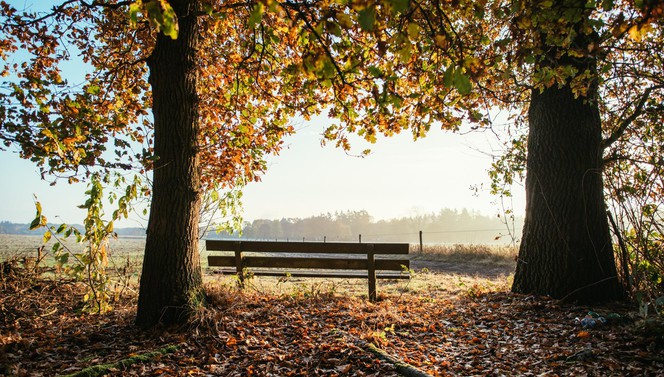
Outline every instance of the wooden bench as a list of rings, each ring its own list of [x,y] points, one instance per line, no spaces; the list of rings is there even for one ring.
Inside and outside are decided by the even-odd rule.
[[[242,286],[247,274],[258,276],[326,277],[327,278],[368,278],[369,296],[370,301],[376,301],[376,279],[410,279],[409,245],[404,243],[363,243],[279,242],[216,240],[206,240],[206,248],[208,252],[221,251],[233,253],[229,255],[208,255],[208,263],[209,267],[235,267],[231,269],[221,269],[222,273],[236,274]]]

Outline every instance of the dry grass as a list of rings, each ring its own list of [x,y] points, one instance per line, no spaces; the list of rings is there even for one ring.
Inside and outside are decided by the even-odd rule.
[[[488,292],[508,291],[511,285],[515,260],[518,250],[514,247],[478,245],[425,245],[422,253],[415,252],[411,245],[411,267],[413,271],[411,280],[378,280],[378,297],[399,297],[409,295],[417,296],[438,293],[448,296],[463,294],[474,296]],[[366,298],[368,294],[367,279],[292,278],[262,277],[255,277],[247,280],[245,289],[261,294],[272,295],[284,295],[313,297],[338,294]],[[204,269],[208,271],[205,281],[212,286],[235,287],[238,281],[235,276],[213,274],[214,269]],[[419,250],[419,245],[414,246]]]
[[[480,292],[508,290],[511,280],[511,272],[517,249],[503,246],[465,245],[425,245],[423,254],[418,252],[419,245],[411,245],[411,268],[415,271],[411,280],[378,280],[378,296],[392,296],[415,295],[436,292],[452,295],[467,293],[472,295]],[[340,294],[366,298],[368,289],[366,279],[283,278],[255,277],[248,282],[247,289],[259,293],[299,296],[319,296],[329,294]],[[144,239],[122,239],[111,240],[110,271],[114,277],[116,270],[124,272],[118,275],[130,276],[132,281],[137,283],[137,276],[139,271]],[[41,243],[41,237],[31,236],[0,235],[0,260],[18,260],[36,255],[36,249]],[[235,287],[238,283],[236,277],[213,274],[206,274],[204,281],[228,287]],[[207,253],[203,252],[201,256],[202,267],[207,273]],[[49,257],[42,265],[51,266],[52,262]],[[82,245],[72,245],[78,249]]]
[[[411,250],[413,260],[423,260],[442,261],[455,263],[492,264],[509,265],[513,264],[519,251],[516,247],[508,246],[479,245],[463,244],[455,244],[453,245],[423,245],[423,252],[419,253],[419,245],[417,245],[415,251]]]
[[[379,300],[387,298],[398,300],[403,297],[414,296],[426,296],[439,293],[443,297],[450,297],[460,295],[475,297],[483,293],[492,292],[505,292],[509,290],[512,282],[512,275],[486,276],[475,274],[440,272],[426,270],[422,272],[414,272],[410,280],[384,279],[378,279],[377,290]],[[350,296],[366,299],[368,295],[368,284],[366,279],[295,278],[259,277],[254,277],[245,282],[245,290],[262,295],[303,297]],[[204,279],[208,287],[215,287],[224,291],[233,291],[237,286],[237,277],[226,275],[213,275],[205,275]]]

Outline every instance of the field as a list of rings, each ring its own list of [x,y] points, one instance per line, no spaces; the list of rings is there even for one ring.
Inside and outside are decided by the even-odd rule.
[[[478,245],[425,245],[421,254],[418,245],[411,245],[411,267],[415,273],[415,278],[408,282],[380,282],[381,291],[392,293],[407,290],[414,292],[427,291],[431,289],[442,289],[446,291],[453,291],[467,287],[486,287],[507,286],[514,268],[516,252],[515,248]],[[251,281],[249,286],[261,292],[283,292],[292,289],[313,289],[319,291],[341,291],[349,294],[366,295],[366,284],[365,280],[347,279],[284,279],[261,277]],[[109,264],[111,272],[121,269],[131,275],[133,282],[137,283],[145,240],[138,238],[119,238],[111,240],[109,247]],[[37,256],[37,249],[42,243],[42,238],[37,236],[11,235],[0,235],[0,260],[31,258]],[[216,275],[207,268],[207,251],[201,250],[201,262],[203,270],[206,274],[206,281],[215,281],[225,285],[235,282],[233,277]],[[50,240],[44,250],[46,256],[43,264],[50,267],[55,263],[48,253],[54,241]],[[67,246],[76,252],[81,252],[84,246],[71,243]]]
[[[386,281],[378,283],[379,299],[375,304],[366,300],[366,281],[254,278],[247,289],[238,291],[233,277],[206,274],[207,307],[199,309],[192,321],[183,327],[142,331],[133,325],[136,308],[136,289],[125,289],[114,304],[115,311],[101,315],[81,314],[82,286],[61,278],[27,273],[20,269],[0,277],[0,375],[21,376],[69,375],[74,376],[250,376],[452,376],[456,375],[627,376],[660,375],[664,367],[662,334],[642,326],[636,307],[623,303],[592,307],[563,303],[543,297],[511,294],[509,290],[515,255],[514,249],[460,245],[430,247],[412,255],[413,279],[407,282]],[[29,257],[40,243],[39,237],[1,237],[3,256],[15,258]],[[111,244],[112,260],[139,260],[143,240],[127,239]],[[613,318],[607,324],[584,328],[578,322],[590,312]],[[138,268],[131,273],[135,280]]]
[[[13,257],[18,257],[18,258],[35,256],[37,248],[42,245],[42,237],[27,235],[20,235],[0,234],[0,258],[5,259]],[[145,243],[143,239],[137,238],[119,238],[111,241],[110,245],[111,253],[116,256],[138,255],[141,254]],[[71,242],[66,244],[77,251],[81,251],[83,246]],[[49,250],[55,241],[53,239],[46,244],[45,249]]]

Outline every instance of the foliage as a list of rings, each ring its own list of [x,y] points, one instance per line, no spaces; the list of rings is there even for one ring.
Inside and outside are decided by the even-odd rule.
[[[325,109],[340,122],[325,133],[345,148],[350,147],[345,132],[357,132],[373,142],[378,131],[388,135],[414,126],[413,135],[419,138],[435,121],[447,128],[459,128],[462,119],[487,122],[475,109],[482,108],[479,97],[471,93],[471,78],[480,63],[455,44],[487,52],[487,35],[437,29],[436,38],[430,39],[426,16],[415,2],[342,3],[323,1],[314,5],[270,1],[255,4],[211,2],[206,5],[207,17],[203,17],[203,47],[198,66],[202,129],[201,167],[206,187],[216,181],[231,187],[241,175],[253,180],[265,167],[262,155],[279,151],[280,138],[293,130],[286,123],[297,111],[306,118]],[[73,1],[55,7],[49,12],[20,12],[3,2],[3,42],[4,72],[11,77],[2,96],[3,141],[21,148],[23,157],[32,159],[47,173],[77,172],[79,168],[93,166],[146,169],[151,167],[152,122],[147,117],[151,104],[146,64],[153,46],[155,32],[161,31],[174,37],[176,21],[167,1],[137,1],[129,7],[130,24],[125,21],[124,3],[85,3]],[[65,80],[62,63],[72,59],[77,49],[90,72],[79,87]],[[449,15],[472,24],[459,26],[470,30],[478,26],[469,11],[452,8]],[[102,154],[110,147],[115,151],[116,161],[111,161]],[[23,60],[22,64],[10,64],[9,56]],[[143,144],[141,153],[132,152],[137,143]],[[391,27],[399,27],[391,34]]]
[[[104,199],[102,183],[102,179],[98,175],[93,175],[86,194],[88,198],[80,207],[87,210],[87,215],[84,221],[84,232],[64,223],[57,227],[48,225],[47,219],[42,213],[42,208],[39,202],[35,203],[37,211],[35,218],[30,226],[31,229],[46,228],[43,238],[44,245],[53,237],[56,241],[50,250],[53,255],[59,268],[78,281],[84,282],[87,289],[87,293],[83,296],[84,310],[93,313],[102,313],[112,309],[111,303],[116,299],[117,292],[111,289],[109,276],[107,272],[109,252],[109,237],[117,237],[113,230],[115,220],[127,217],[130,211],[130,204],[138,194],[137,188],[141,186],[141,180],[137,177],[130,183],[126,182],[124,177],[118,175],[113,185],[125,188],[125,192],[119,197],[113,193],[109,196],[112,204],[116,201],[117,208],[113,214],[111,222],[103,219],[102,203]],[[86,244],[82,252],[76,252],[69,248],[66,242],[70,237],[74,237],[76,242]],[[108,185],[110,177],[103,177]]]

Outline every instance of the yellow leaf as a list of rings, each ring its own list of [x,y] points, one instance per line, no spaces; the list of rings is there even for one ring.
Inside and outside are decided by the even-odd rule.
[[[420,30],[419,24],[412,22],[410,24],[409,22],[407,29],[409,38],[412,40],[418,39],[417,38],[419,34]]]
[[[353,26],[353,22],[350,16],[351,15],[349,15],[345,13],[339,12],[335,15],[339,25],[344,28],[350,28]]]
[[[645,24],[647,25],[634,25],[630,27],[628,32],[631,39],[635,41],[639,42],[652,30],[652,26],[649,24]]]
[[[435,45],[441,48],[445,48],[448,46],[448,42],[446,36],[441,34],[435,36]]]

